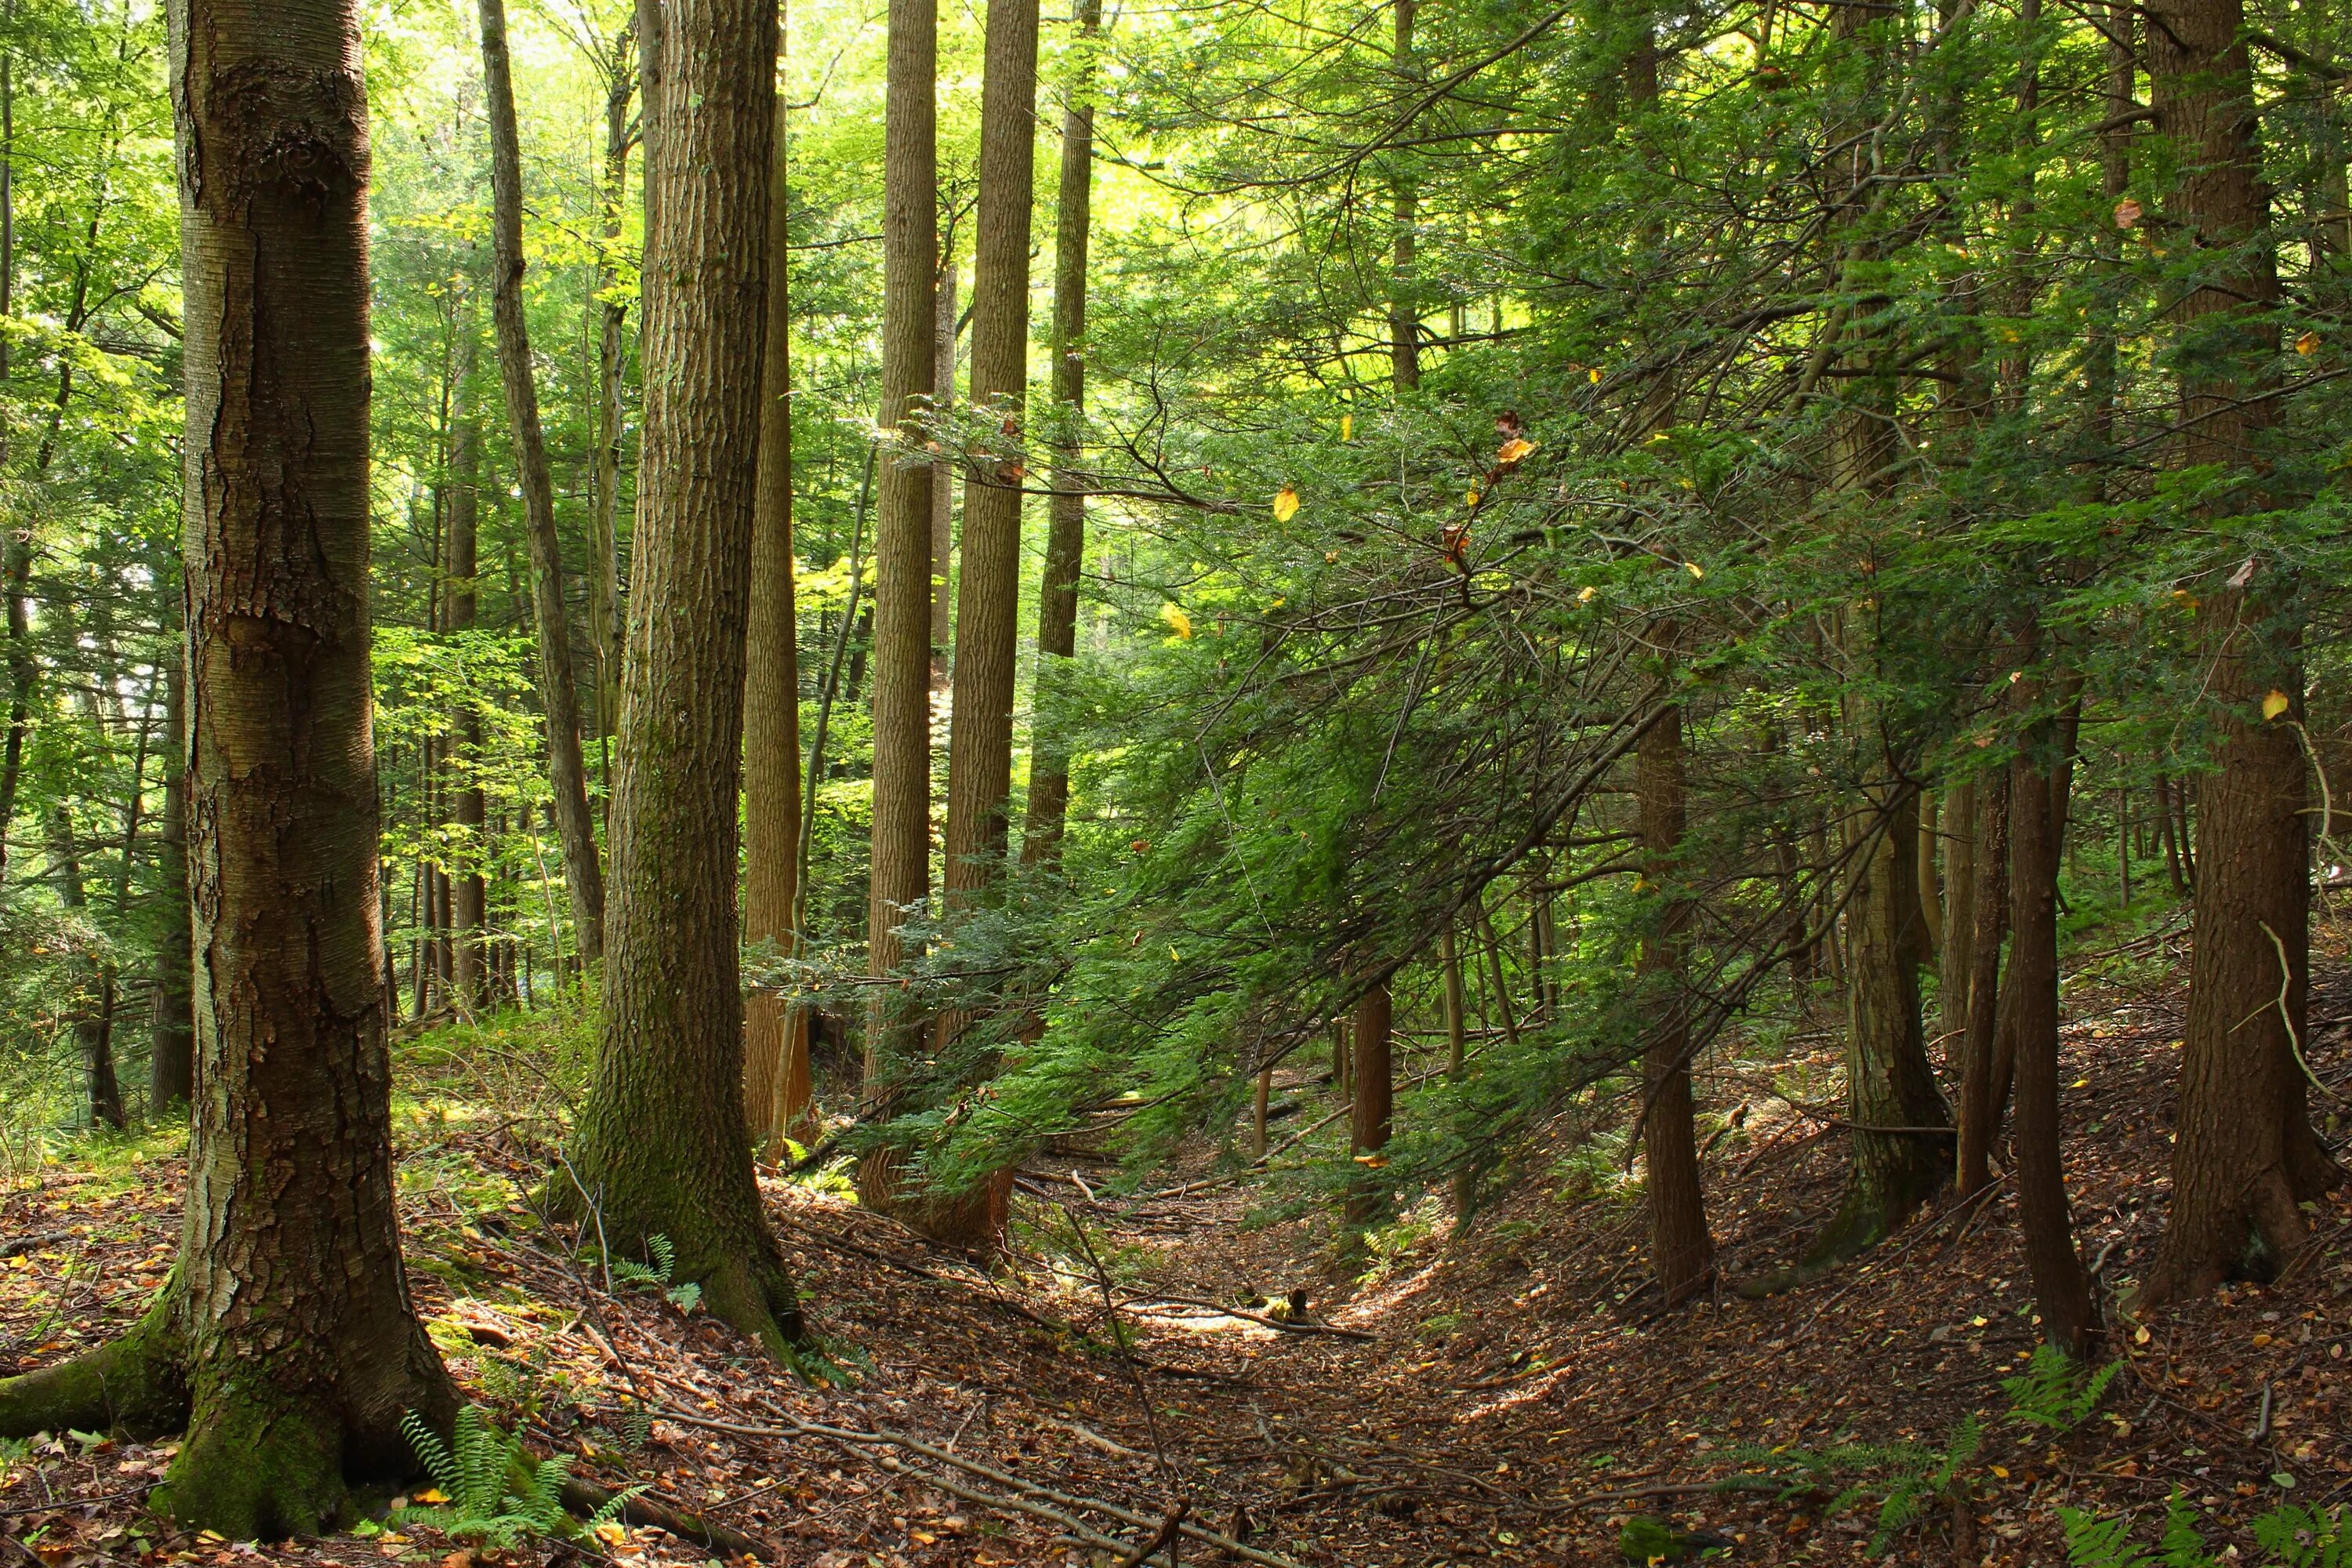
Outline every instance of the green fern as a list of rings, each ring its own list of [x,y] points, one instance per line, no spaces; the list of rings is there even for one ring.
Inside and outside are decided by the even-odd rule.
[[[2020,1375],[2003,1380],[2002,1386],[2012,1403],[2009,1419],[2064,1433],[2078,1427],[2096,1408],[2123,1363],[2117,1361],[2091,1372],[2049,1343],[2036,1347],[2027,1367]]]
[[[672,1285],[676,1260],[674,1246],[666,1235],[656,1233],[646,1237],[646,1247],[652,1260],[651,1267],[629,1259],[607,1257],[607,1263],[613,1276],[625,1283],[660,1289],[667,1299],[682,1311],[689,1314],[698,1306],[702,1293],[700,1284],[690,1281]]]
[[[2105,1518],[2070,1507],[2059,1510],[2066,1534],[2069,1562],[2075,1568],[2220,1568],[2221,1560],[2210,1553],[2199,1526],[2198,1511],[2185,1494],[2176,1489],[2168,1500],[2167,1524],[2158,1552],[2152,1555],[2131,1540],[2128,1518]],[[2352,1510],[2285,1505],[2253,1521],[2251,1531],[2266,1554],[2265,1568],[2352,1568]]]
[[[631,1488],[614,1497],[583,1526],[565,1514],[561,1498],[569,1477],[569,1456],[539,1458],[528,1453],[520,1438],[504,1432],[470,1404],[458,1412],[447,1444],[413,1411],[403,1415],[402,1429],[446,1501],[433,1507],[403,1507],[389,1516],[393,1525],[426,1524],[453,1538],[476,1542],[494,1552],[509,1551],[525,1542],[549,1537],[570,1539],[611,1520],[643,1487]]]
[[[1962,1472],[1973,1463],[1983,1441],[1980,1423],[1972,1415],[1962,1420],[1941,1448],[1913,1443],[1885,1445],[1842,1444],[1822,1451],[1800,1448],[1768,1449],[1749,1443],[1734,1447],[1733,1457],[1741,1462],[1777,1474],[1786,1482],[1779,1495],[1784,1500],[1808,1491],[1825,1490],[1833,1479],[1846,1477],[1846,1482],[1821,1510],[1827,1519],[1875,1498],[1879,1504],[1877,1528],[1871,1549],[1874,1555],[1882,1554],[1894,1539],[1925,1518],[1932,1505],[1963,1487]]]

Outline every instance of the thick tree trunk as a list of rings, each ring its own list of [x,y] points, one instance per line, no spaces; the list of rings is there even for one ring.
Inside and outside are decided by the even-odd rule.
[[[185,1414],[189,1429],[156,1502],[182,1522],[240,1540],[316,1532],[343,1512],[347,1479],[400,1477],[414,1462],[397,1423],[406,1410],[446,1423],[455,1394],[411,1308],[395,1232],[376,889],[376,802],[369,731],[367,142],[357,7],[347,0],[176,0],[170,12],[186,289],[185,539],[192,701],[187,773],[199,1059],[182,1253],[174,1286],[129,1337],[82,1361],[0,1384],[0,1433],[42,1425],[160,1429]]]
[[[2196,617],[2210,675],[2204,683],[2219,766],[2200,780],[2190,1000],[2182,1061],[2170,1218],[2141,1299],[2153,1303],[2200,1292],[2227,1276],[2273,1274],[2308,1237],[2300,1205],[2336,1177],[2309,1127],[2297,1042],[2307,1037],[2308,886],[2305,769],[2294,725],[2303,720],[2300,640],[2271,606],[2283,587],[2258,573],[2249,584],[2205,586]],[[2273,255],[2260,237],[2268,219],[2261,144],[2241,0],[2161,0],[2147,9],[2151,98],[2158,132],[2180,149],[2182,174],[2169,215],[2212,254],[2240,258],[2216,267],[2175,310],[2175,319],[2202,351],[2184,363],[2181,461],[2260,473],[2262,437],[2279,419],[2272,379],[2277,327],[2268,312],[2279,296]],[[2261,711],[2272,691],[2289,700],[2276,719]]]
[[[457,828],[463,858],[451,882],[452,991],[458,1007],[483,1008],[490,1001],[486,967],[487,882],[482,869],[486,843],[486,801],[478,771],[482,763],[483,732],[478,705],[468,694],[460,693],[452,716],[452,824]],[[444,629],[450,632],[471,631],[476,620],[481,428],[472,384],[478,357],[470,319],[460,326],[467,335],[454,392],[444,554]]]
[[[1377,1173],[1391,1135],[1393,1101],[1392,1046],[1392,999],[1389,983],[1384,977],[1360,997],[1353,1014],[1350,1121],[1351,1150],[1358,1162],[1347,1214],[1352,1224],[1365,1225],[1380,1217],[1387,1208],[1388,1184]]]
[[[623,627],[619,601],[617,526],[627,302],[616,296],[629,153],[635,137],[629,112],[635,88],[635,23],[633,16],[622,27],[614,44],[606,92],[604,165],[601,196],[604,221],[596,270],[599,320],[596,426],[589,612],[598,695],[597,732],[608,738],[618,728]]]
[[[490,132],[494,218],[493,303],[498,351],[516,458],[529,545],[541,698],[545,719],[551,801],[579,952],[593,964],[604,952],[604,889],[582,751],[577,685],[564,596],[562,565],[523,298],[522,202],[519,140],[506,34],[504,0],[479,0],[486,101]]]
[[[900,928],[925,914],[929,890],[929,675],[930,617],[932,465],[916,457],[885,454],[877,511],[872,698],[873,776],[867,949],[872,997],[866,1028],[865,1076],[869,1113],[882,1107],[919,1034],[920,1019],[896,982],[909,952]],[[882,395],[877,422],[885,437],[908,435],[910,416],[933,382],[937,252],[935,109],[937,0],[890,0],[887,69]],[[887,1206],[896,1193],[896,1163],[884,1152],[862,1163],[858,1185],[866,1202]]]
[[[767,237],[766,336],[762,374],[746,667],[744,737],[745,939],[790,958],[799,947],[798,848],[801,834],[799,689],[793,548],[785,107],[779,98]],[[799,1129],[811,1098],[805,1009],[793,1005],[786,992],[772,984],[752,989],[745,1002],[745,1093],[747,1123],[755,1149],[767,1156]]]
[[[2006,997],[2015,1047],[2015,1176],[2021,1235],[2045,1339],[2073,1359],[2084,1359],[2091,1348],[2098,1320],[2087,1277],[2075,1248],[2063,1176],[2059,1068],[2059,972],[2056,900],[2061,847],[2055,824],[2060,809],[2053,795],[2071,771],[2053,757],[2053,724],[2045,721],[2028,732],[2026,750],[2011,767],[2012,932]]]
[[[966,487],[957,606],[943,884],[949,910],[972,906],[1000,877],[1007,847],[1021,556],[1022,470],[1018,460],[983,456],[971,465]],[[970,392],[974,412],[992,427],[992,444],[1016,445],[1021,439],[1025,399],[1030,233],[1034,189],[1037,0],[996,0],[988,12],[979,172]]]
[[[634,1252],[659,1233],[674,1247],[678,1278],[701,1281],[712,1310],[783,1360],[802,1333],[793,1291],[760,1200],[745,1125],[737,877],[746,652],[767,292],[766,263],[774,132],[776,29],[773,0],[714,0],[674,14],[658,73],[648,73],[647,172],[656,197],[648,219],[660,260],[645,273],[644,321],[646,395],[613,837],[615,900],[604,978],[604,1029],[593,1087],[576,1124],[569,1164],[581,1190],[560,1195],[593,1207],[604,1238]]]
[[[2002,948],[2010,916],[2009,882],[2011,810],[2009,774],[2004,770],[1976,781],[1979,808],[1976,828],[1974,918],[1967,1004],[1958,1049],[1961,1084],[1956,1186],[1960,1196],[1971,1199],[1990,1186],[1990,1154],[1998,1112],[1993,1099],[1996,1039],[2000,1019],[2000,997]]]
[[[1677,1306],[1704,1286],[1714,1273],[1714,1247],[1706,1214],[1696,1144],[1684,975],[1693,908],[1679,884],[1678,855],[1686,826],[1686,793],[1681,709],[1671,706],[1640,738],[1636,753],[1635,793],[1643,879],[1659,900],[1655,927],[1643,940],[1638,964],[1649,1025],[1643,1058],[1644,1108],[1642,1119],[1653,1262],[1666,1305]],[[1668,626],[1656,636],[1659,646],[1672,647],[1675,631]]]
[[[1100,33],[1101,0],[1079,0],[1077,14],[1081,68],[1068,87],[1058,188],[1054,312],[1049,345],[1054,424],[1050,437],[1054,460],[1048,531],[1039,595],[1033,752],[1023,855],[1024,864],[1046,864],[1056,860],[1066,821],[1070,783],[1067,743],[1055,731],[1053,697],[1075,652],[1078,587],[1084,559],[1086,506],[1080,464],[1090,227],[1095,68],[1093,49]]]
[[[165,673],[166,731],[163,816],[160,826],[159,879],[162,889],[162,919],[156,940],[149,1100],[151,1112],[190,1102],[193,1095],[194,1034],[189,914],[185,767],[186,700],[183,650],[175,649],[168,658]]]

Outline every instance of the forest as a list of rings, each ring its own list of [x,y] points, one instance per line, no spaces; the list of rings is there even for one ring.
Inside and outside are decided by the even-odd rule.
[[[2352,1568],[2352,9],[2309,0],[0,0],[0,1563],[922,1565],[1806,1563]]]

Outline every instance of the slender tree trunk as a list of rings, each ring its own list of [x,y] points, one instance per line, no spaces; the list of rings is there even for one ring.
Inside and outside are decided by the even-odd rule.
[[[647,85],[647,165],[657,263],[646,270],[643,324],[646,392],[614,825],[614,917],[604,974],[604,1034],[593,1082],[576,1125],[568,1165],[581,1190],[562,1195],[594,1214],[610,1244],[637,1251],[656,1233],[671,1242],[678,1278],[701,1281],[712,1310],[783,1360],[802,1333],[794,1293],[761,1203],[745,1126],[738,866],[745,668],[768,287],[766,269],[775,121],[776,22],[773,0],[715,0],[677,12]]]
[[[1417,187],[1412,174],[1399,174],[1394,180],[1392,193],[1392,247],[1389,311],[1392,389],[1400,393],[1418,386],[1420,381],[1419,316],[1415,246],[1417,221]],[[1399,95],[1419,91],[1419,75],[1413,49],[1417,0],[1393,0],[1393,38],[1391,68]]]
[[[1067,90],[1058,190],[1054,311],[1049,347],[1054,412],[1050,439],[1054,461],[1048,531],[1039,596],[1033,752],[1023,856],[1024,865],[1055,861],[1066,822],[1070,780],[1066,743],[1056,731],[1054,700],[1068,660],[1075,656],[1078,585],[1083,568],[1086,510],[1080,464],[1091,205],[1095,55],[1100,30],[1101,0],[1079,0],[1076,16],[1081,64]]]
[[[1463,971],[1456,933],[1450,923],[1441,934],[1441,961],[1444,1017],[1448,1041],[1448,1079],[1457,1089],[1467,1079],[1466,1020]],[[1450,1184],[1451,1203],[1457,1225],[1468,1217],[1475,1196],[1475,1177],[1467,1165],[1454,1173]]]
[[[1385,977],[1360,996],[1353,1012],[1353,1089],[1350,1111],[1351,1149],[1359,1165],[1348,1207],[1348,1218],[1356,1225],[1369,1224],[1386,1211],[1388,1184],[1376,1173],[1391,1135],[1393,1100],[1392,1050],[1392,1004],[1390,984]]]
[[[956,624],[943,885],[950,910],[972,906],[1001,875],[1007,847],[1021,553],[1022,468],[1017,458],[982,457],[973,463],[966,487]],[[988,10],[977,210],[970,395],[975,413],[995,426],[1008,448],[1021,441],[1026,377],[1030,230],[1034,189],[1037,0],[998,0]]]
[[[478,702],[469,691],[459,693],[452,717],[452,821],[458,831],[463,858],[451,882],[452,993],[458,1007],[477,1010],[490,1002],[486,969],[487,881],[482,868],[487,847],[485,795],[478,771],[483,763],[483,733]],[[471,630],[476,623],[480,447],[481,430],[472,384],[478,354],[469,320],[455,391],[446,511],[444,629],[456,634]]]
[[[2059,973],[2056,900],[2060,858],[2053,793],[2069,771],[2051,755],[2053,725],[2045,720],[2028,731],[2026,750],[2011,767],[2012,932],[2007,994],[2015,1047],[2017,1191],[2022,1239],[2045,1339],[2077,1361],[2088,1355],[2098,1321],[2087,1276],[2076,1253],[2063,1176],[2059,1069]]]
[[[629,18],[614,42],[606,93],[602,232],[596,270],[599,321],[595,454],[589,608],[598,697],[598,734],[609,738],[618,728],[623,627],[619,601],[617,524],[627,302],[617,297],[620,246],[630,151],[636,136],[629,114],[635,89],[635,20]]]
[[[2303,721],[2300,637],[2274,607],[2288,591],[2267,564],[2247,583],[2205,586],[2195,614],[2209,673],[2204,685],[2220,766],[2200,780],[2190,997],[2181,1071],[2170,1217],[2141,1297],[2151,1303],[2199,1293],[2232,1273],[2268,1276],[2283,1267],[2309,1235],[2300,1205],[2336,1177],[2309,1127],[2298,1042],[2307,1038],[2308,885],[2305,769],[2295,725]],[[2261,472],[2263,439],[2279,419],[2273,378],[2278,283],[2269,242],[2259,127],[2240,0],[2160,0],[2147,9],[2155,129],[2181,150],[2182,174],[2169,215],[2213,255],[2236,257],[2205,270],[2202,286],[2175,307],[2174,321],[2204,352],[2184,362],[2181,461]],[[2275,719],[2262,712],[2271,692],[2288,700]]]
[[[1643,879],[1658,900],[1655,928],[1643,939],[1637,968],[1644,989],[1648,1037],[1643,1055],[1645,1105],[1642,1120],[1653,1262],[1666,1305],[1678,1306],[1705,1285],[1714,1273],[1714,1246],[1706,1214],[1696,1145],[1684,974],[1693,909],[1681,883],[1678,856],[1687,824],[1682,710],[1674,705],[1640,737],[1636,753],[1635,795]],[[1673,648],[1676,633],[1670,624],[1657,632],[1657,646]]]
[[[604,952],[604,890],[582,750],[577,687],[564,595],[562,565],[523,298],[522,201],[519,139],[506,35],[504,0],[478,0],[491,146],[495,249],[493,302],[499,357],[514,445],[530,558],[530,579],[553,810],[579,949],[584,961],[595,963]]]
[[[767,237],[766,336],[761,383],[745,700],[745,939],[789,958],[799,950],[798,847],[801,837],[799,688],[793,547],[785,104],[779,97]],[[745,1095],[748,1124],[755,1150],[769,1155],[800,1127],[812,1098],[805,1008],[793,1005],[786,992],[774,984],[752,988],[745,1002]]]
[[[194,1042],[185,782],[186,714],[184,648],[176,647],[166,657],[165,683],[164,804],[160,830],[159,868],[163,915],[157,933],[149,1100],[152,1113],[175,1104],[187,1104],[193,1098]]]
[[[2158,773],[2154,783],[2154,796],[2157,805],[2159,835],[2167,864],[2168,876],[2176,897],[2187,897],[2190,890],[2180,853],[2182,846],[2177,829],[2173,786],[2166,774]]]
[[[2010,917],[2011,803],[2009,775],[2005,771],[1979,778],[1975,786],[1979,800],[1975,856],[1974,928],[1960,1047],[1961,1083],[1956,1187],[1963,1198],[1973,1198],[1990,1184],[1990,1155],[1998,1109],[1993,1099],[1995,1042],[2000,1019],[2000,997],[2002,946]]]
[[[187,1434],[154,1501],[184,1525],[242,1540],[317,1533],[344,1512],[347,1481],[402,1477],[415,1462],[397,1424],[404,1411],[446,1425],[455,1394],[411,1307],[396,1234],[375,874],[377,847],[368,649],[368,443],[367,139],[358,7],[348,0],[175,0],[170,10],[186,302],[185,529],[191,715],[187,773],[199,1050],[184,1227],[174,1287],[124,1339],[78,1361],[0,1384],[0,1434],[72,1426],[158,1430],[186,1418]]]
[[[1978,826],[1977,783],[1973,778],[1950,786],[1941,816],[1941,839],[1943,847],[1943,939],[1938,976],[1939,1028],[1945,1039],[1948,1060],[1958,1063],[1964,1057],[1959,1039],[1968,1016],[1969,978],[1972,972],[1976,918]]]
[[[952,637],[951,564],[954,537],[954,495],[955,464],[943,441],[940,454],[931,466],[929,626],[930,655],[929,683],[934,709],[946,702],[950,682]],[[935,312],[934,364],[931,405],[934,417],[944,423],[953,406],[956,383],[959,278],[951,227],[942,236],[943,252],[939,264]],[[934,711],[932,722],[942,716]]]
[[[121,1130],[128,1125],[104,1016],[109,978],[94,956],[86,956],[76,964],[79,970],[70,1013],[77,1050],[84,1070],[89,1110],[92,1123]],[[61,905],[69,914],[87,915],[89,906],[71,817],[62,802],[53,807],[47,820],[47,838],[51,872]]]

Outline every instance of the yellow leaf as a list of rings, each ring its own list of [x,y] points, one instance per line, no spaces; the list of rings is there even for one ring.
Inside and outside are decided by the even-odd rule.
[[[1353,1156],[1355,1163],[1375,1169],[1384,1167],[1389,1162],[1387,1156],[1376,1152]]]
[[[1996,1465],[1990,1467],[1992,1474],[1998,1479],[2006,1479],[2010,1478],[2010,1471],[2004,1467]]]
[[[2321,345],[2321,339],[2315,331],[2305,331],[2295,340],[2294,348],[2299,354],[2307,356],[2315,353]]]
[[[1165,604],[1160,612],[1160,617],[1180,638],[1189,639],[1193,636],[1192,619],[1183,609],[1173,604]]]
[[[1588,371],[1588,382],[1597,384],[1601,379],[1601,372],[1597,366]]]
[[[438,1489],[430,1487],[412,1494],[412,1500],[422,1503],[436,1504],[445,1503],[448,1501],[447,1496]]]
[[[1481,499],[1481,493],[1478,489],[1474,488],[1465,493],[1465,504],[1475,509],[1479,503]]]
[[[2143,1324],[2135,1330],[2132,1336],[2134,1343],[2145,1345],[2149,1342],[2152,1336],[2150,1331]]]
[[[1177,948],[1171,944],[1169,949],[1171,963],[1181,963],[1181,958]]]
[[[1277,494],[1272,504],[1273,516],[1277,522],[1286,522],[1297,513],[1300,504],[1299,498],[1293,487],[1286,486]]]
[[[1705,574],[1704,570],[1696,562],[1685,562],[1685,568],[1694,580],[1703,580]]]
[[[2273,721],[2287,711],[2292,702],[2287,694],[2282,690],[2273,689],[2263,700],[2262,710],[2265,721]]]
[[[1352,438],[1352,414],[1343,414],[1340,425],[1340,438],[1343,443]]]
[[[1577,602],[1580,604],[1590,603],[1596,595],[1597,590],[1594,586],[1588,585],[1581,589],[1577,597]]]
[[[1515,437],[1503,444],[1498,452],[1498,460],[1507,464],[1518,461],[1536,449],[1538,443],[1520,437]]]

